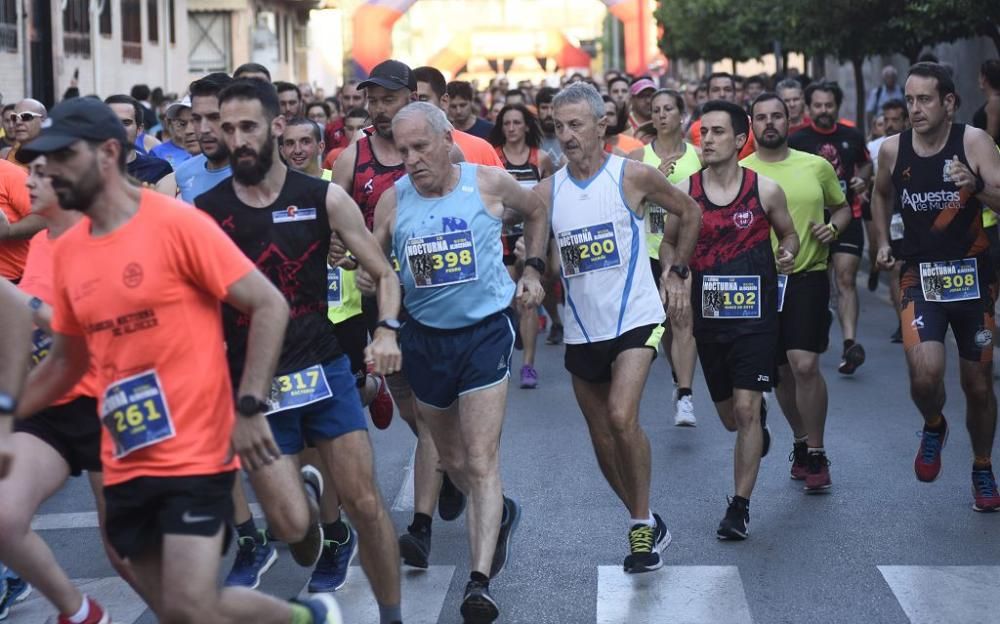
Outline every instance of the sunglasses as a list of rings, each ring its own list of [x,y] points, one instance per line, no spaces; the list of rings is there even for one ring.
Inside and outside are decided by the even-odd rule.
[[[26,123],[30,122],[37,117],[43,117],[44,115],[38,113],[30,112],[24,112],[20,113],[14,113],[10,114],[8,118],[10,122],[15,123],[19,120]]]

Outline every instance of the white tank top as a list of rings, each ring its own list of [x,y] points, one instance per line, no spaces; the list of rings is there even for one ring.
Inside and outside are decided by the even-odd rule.
[[[588,180],[580,181],[571,177],[566,165],[554,173],[552,227],[560,252],[561,270],[568,311],[564,320],[564,341],[569,345],[613,339],[632,329],[646,325],[663,323],[665,316],[646,253],[646,230],[641,218],[629,209],[621,188],[626,160],[611,153],[600,171]]]

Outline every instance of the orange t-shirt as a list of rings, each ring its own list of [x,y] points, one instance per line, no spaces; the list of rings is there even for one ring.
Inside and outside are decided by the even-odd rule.
[[[27,173],[25,169],[4,160],[0,160],[0,208],[9,223],[14,224],[30,214],[30,197],[26,187]],[[10,280],[19,279],[22,275],[29,248],[29,239],[19,240],[10,239],[0,242],[0,277]]]
[[[90,219],[84,219],[55,242],[54,331],[63,334],[84,336],[98,375],[99,413],[103,420],[102,457],[106,486],[141,477],[174,477],[218,474],[239,468],[238,458],[227,461],[235,419],[233,396],[225,353],[220,303],[232,285],[254,270],[253,264],[208,216],[175,199],[144,189],[137,214],[114,232],[97,238],[90,235]]]
[[[702,120],[699,118],[693,122],[690,128],[690,133],[691,143],[696,146],[701,146],[701,134]],[[739,153],[738,159],[741,160],[755,152],[755,140],[752,129],[749,132],[748,139],[744,146]]]
[[[488,142],[481,138],[456,129],[452,131],[453,141],[462,151],[466,161],[473,164],[504,168],[502,161],[499,158],[494,147]]]
[[[54,270],[53,253],[54,240],[49,238],[49,230],[41,230],[30,241],[30,247],[19,286],[22,291],[37,298],[52,306]],[[92,364],[87,372],[77,385],[64,396],[52,404],[59,405],[68,403],[80,397],[95,397],[97,393],[96,372]],[[43,349],[38,343],[43,337],[36,328],[33,351],[39,352]]]
[[[325,169],[332,170],[335,162],[341,153],[347,149],[346,147],[335,147],[328,152],[324,158],[322,164],[322,168]]]
[[[644,148],[645,144],[632,136],[622,133],[618,135],[617,147],[626,154],[637,149]]]

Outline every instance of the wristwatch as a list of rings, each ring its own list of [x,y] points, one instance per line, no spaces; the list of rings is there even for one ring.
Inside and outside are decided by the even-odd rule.
[[[391,318],[381,320],[376,324],[376,328],[383,327],[392,331],[398,333],[401,327],[401,323],[397,319]]]
[[[33,312],[37,312],[42,306],[43,302],[40,298],[36,297],[31,297],[28,302],[28,306]]]
[[[242,416],[247,417],[251,417],[261,413],[266,413],[269,409],[269,404],[251,395],[244,395],[238,399],[236,406],[236,411]]]
[[[544,275],[546,268],[546,264],[545,260],[539,257],[532,257],[525,260],[524,263],[526,267],[530,267],[536,270],[540,275]]]
[[[4,414],[9,415],[15,413],[17,406],[17,400],[12,396],[5,393],[0,393],[0,414]]]
[[[683,280],[687,279],[690,273],[689,265],[672,265],[669,267],[669,271],[679,276]]]

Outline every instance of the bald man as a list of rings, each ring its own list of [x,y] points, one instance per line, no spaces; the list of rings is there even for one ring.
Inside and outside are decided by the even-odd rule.
[[[41,124],[47,116],[47,108],[40,102],[31,98],[25,98],[17,103],[13,113],[9,113],[14,119],[14,137],[15,145],[7,154],[7,160],[25,168],[27,167],[18,162],[15,157],[20,146],[37,137],[41,131]]]

